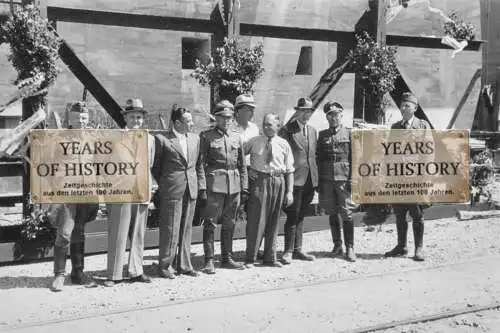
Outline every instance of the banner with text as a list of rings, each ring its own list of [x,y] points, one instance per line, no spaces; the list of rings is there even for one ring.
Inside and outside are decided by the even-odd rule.
[[[363,204],[430,203],[461,203],[469,201],[469,132],[465,130],[418,130],[414,129],[406,130],[399,129],[389,130],[352,130],[352,198],[354,202]]]
[[[31,147],[30,166],[30,188],[32,199],[35,203],[143,203],[149,200],[150,193],[148,141],[148,134],[146,130],[103,130],[30,130]]]

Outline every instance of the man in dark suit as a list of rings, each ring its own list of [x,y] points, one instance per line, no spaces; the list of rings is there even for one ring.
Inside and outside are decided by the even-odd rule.
[[[235,109],[229,101],[223,100],[216,105],[213,111],[216,121],[216,128],[200,133],[200,153],[202,157],[205,169],[207,189],[207,199],[203,214],[203,237],[205,257],[205,266],[203,271],[208,274],[215,274],[214,259],[214,230],[217,224],[222,224],[221,235],[221,267],[232,269],[244,269],[243,264],[235,262],[232,257],[232,247],[236,213],[241,201],[245,202],[248,196],[248,187],[247,170],[242,142],[239,132],[230,129]]]
[[[424,261],[424,257],[422,252],[424,229],[423,210],[423,206],[416,204],[393,204],[393,210],[396,217],[396,222],[398,243],[392,250],[385,253],[385,257],[398,257],[407,255],[407,235],[408,225],[406,219],[407,211],[413,219],[413,230],[415,245],[415,253],[413,259],[416,261]],[[391,129],[431,129],[430,124],[426,121],[415,117],[414,114],[418,106],[418,100],[412,93],[404,93],[400,107],[402,116],[402,120],[397,122],[392,125]]]
[[[193,220],[198,194],[206,190],[206,186],[204,170],[200,155],[200,142],[199,137],[191,132],[193,125],[191,111],[181,107],[176,107],[171,114],[172,129],[165,135],[157,135],[160,145],[159,170],[160,174],[158,184],[160,212],[159,219],[160,238],[159,243],[159,275],[165,278],[174,279],[174,271],[172,266],[178,248],[177,263],[177,273],[195,277],[199,274],[193,269],[190,258],[190,254]]]
[[[287,217],[285,225],[285,246],[282,260],[284,264],[290,264],[293,259],[311,261],[315,260],[314,256],[302,252],[303,223],[305,212],[314,197],[314,192],[318,185],[318,171],[316,163],[316,152],[317,134],[315,128],[307,124],[314,110],[312,101],[307,98],[300,98],[295,109],[296,111],[295,118],[280,130],[279,135],[286,140],[287,140],[292,149],[294,160],[294,177],[293,204],[286,209]]]

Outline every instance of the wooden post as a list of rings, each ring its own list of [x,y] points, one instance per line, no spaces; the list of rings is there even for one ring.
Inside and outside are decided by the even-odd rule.
[[[220,27],[216,32],[212,34],[211,43],[211,54],[212,58],[215,58],[217,48],[223,45],[224,39],[227,35],[227,26],[225,18],[219,3],[217,3],[214,9],[211,14],[210,19],[217,24],[218,27]],[[218,87],[210,86],[210,110],[212,110],[218,101],[219,97]]]
[[[369,0],[369,10],[365,12],[356,25],[354,33],[359,34],[365,31],[377,42],[385,46],[386,38],[386,0]],[[365,120],[366,122],[378,124],[384,121],[380,118],[376,109],[376,102],[382,102],[380,101],[375,101],[372,96],[368,96],[364,88],[361,83],[361,78],[356,74],[355,76],[354,103],[353,119],[360,118]]]

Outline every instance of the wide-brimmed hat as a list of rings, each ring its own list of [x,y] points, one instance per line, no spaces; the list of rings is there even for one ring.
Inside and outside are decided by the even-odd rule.
[[[255,103],[254,98],[252,95],[248,94],[241,94],[236,98],[234,108],[237,108],[243,105],[247,105],[255,108]]]
[[[416,96],[409,92],[404,92],[406,93],[403,93],[401,102],[405,102],[405,101],[413,103],[417,105],[418,104],[418,100]]]
[[[331,113],[340,114],[342,114],[343,110],[343,106],[340,103],[332,101],[326,102],[323,108],[324,113],[327,115]]]
[[[85,102],[81,101],[77,101],[72,103],[69,109],[70,112],[83,113],[88,113],[88,110]]]
[[[294,108],[294,109],[298,111],[305,110],[312,110],[314,109],[312,100],[308,97],[302,97],[298,99],[297,104]]]
[[[233,116],[234,114],[234,107],[232,103],[231,103],[227,100],[222,100],[218,103],[217,103],[213,110],[212,114],[215,116]]]
[[[145,114],[148,112],[144,109],[142,101],[139,99],[129,99],[126,101],[126,105],[124,109],[122,110],[122,114],[126,114],[130,112],[141,112]]]

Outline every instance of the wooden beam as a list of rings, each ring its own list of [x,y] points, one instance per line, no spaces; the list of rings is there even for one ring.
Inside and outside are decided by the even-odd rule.
[[[124,128],[125,126],[125,121],[122,115],[120,106],[100,83],[79,58],[66,41],[63,40],[59,50],[59,55],[62,61],[67,65],[70,70],[88,90],[118,125],[119,127]]]
[[[329,93],[339,81],[347,69],[351,61],[343,59],[337,59],[332,65],[322,76],[311,92],[310,97],[313,103],[315,109],[320,105]]]
[[[237,36],[241,33],[239,32],[240,28],[240,11],[239,6],[236,5],[235,0],[223,0],[225,12],[225,16],[227,23],[228,29],[228,37],[232,37]]]
[[[386,35],[386,43],[388,46],[411,47],[415,48],[438,49],[445,49],[454,50],[449,46],[441,43],[441,38],[435,37],[408,36],[407,36],[408,35]],[[482,48],[480,47],[486,42],[482,40],[475,40],[468,43],[468,46],[463,50],[470,51],[478,51]]]
[[[212,34],[211,43],[211,55],[213,59],[216,54],[216,49],[224,45],[224,39],[228,34],[228,29],[226,20],[225,20],[223,11],[219,3],[217,3],[212,12],[210,18],[214,25],[223,28],[219,29]],[[210,85],[210,109],[212,111],[219,99],[218,92],[218,88],[213,85]]]
[[[447,129],[452,129],[463,107],[467,101],[476,83],[481,77],[482,70],[478,69],[473,76],[462,97],[453,114],[447,127]]]
[[[47,14],[50,19],[61,22],[66,22],[88,24],[93,24],[109,26],[115,26],[139,28],[150,29],[184,31],[206,33],[213,33],[221,28],[211,20],[191,18],[174,17],[150,15],[102,11],[78,9],[48,6],[47,10]]]

